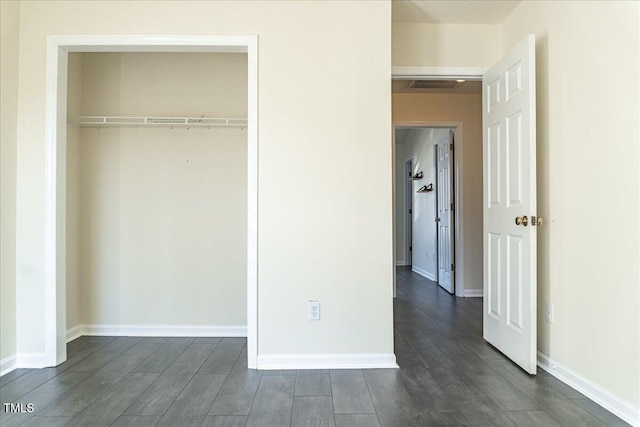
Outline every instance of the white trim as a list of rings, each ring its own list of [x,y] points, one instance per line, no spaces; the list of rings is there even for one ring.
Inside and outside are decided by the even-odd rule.
[[[258,369],[271,370],[294,369],[359,369],[382,368],[398,368],[396,360],[395,354],[391,353],[369,354],[364,353],[362,354],[292,354],[258,355]]]
[[[412,267],[412,271],[432,281],[436,282],[436,279],[435,274],[426,271],[414,265]]]
[[[254,35],[244,36],[217,36],[117,35],[52,35],[47,37],[45,120],[45,163],[44,274],[44,353],[40,356],[19,356],[18,361],[23,357],[30,361],[41,358],[38,367],[58,365],[66,359],[66,311],[65,262],[66,244],[65,240],[66,170],[66,123],[67,119],[66,102],[67,52],[246,52],[248,67],[248,117],[247,184],[247,328],[248,368],[255,368],[257,364],[258,341],[257,290],[258,174],[258,37]]]
[[[19,368],[42,368],[46,366],[47,358],[45,353],[18,353],[16,367]]]
[[[248,120],[247,173],[247,345],[248,369],[257,369],[258,343],[258,180],[258,124],[258,36],[249,36],[244,38],[246,42],[248,71]]]
[[[538,350],[537,355],[537,363],[540,368],[546,371],[561,381],[572,387],[604,408],[622,419],[629,424],[636,426],[640,426],[640,408],[598,385],[554,360]]]
[[[127,336],[150,337],[156,336],[173,337],[247,337],[247,326],[199,326],[177,325],[97,325],[79,325],[67,331],[67,342],[71,341],[81,336]]]
[[[483,296],[483,289],[466,289],[462,294],[457,296],[468,297],[478,297],[482,298]]]
[[[214,36],[204,35],[125,35],[103,34],[92,34],[90,35],[54,35],[48,36],[48,40],[70,52],[209,52],[213,53],[234,52],[239,53],[248,52],[249,47],[257,36],[235,35]]]
[[[396,132],[395,126],[392,130],[391,148],[392,152],[392,218],[392,262],[397,260],[397,253],[396,248],[397,236],[396,229],[397,225],[396,210],[397,203],[396,184],[396,140],[395,136]],[[396,272],[394,267],[392,277],[392,300],[396,298],[397,294]]]
[[[440,67],[418,66],[392,66],[392,79],[400,80],[421,79],[429,78],[440,79],[447,79],[464,78],[467,80],[481,80],[482,76],[488,69],[487,67]]]
[[[78,338],[83,335],[86,335],[85,330],[86,329],[84,329],[86,325],[78,325],[66,331],[66,342],[68,343]]]
[[[0,376],[2,376],[6,374],[11,372],[17,368],[17,357],[14,353],[13,355],[8,356],[0,360]]]

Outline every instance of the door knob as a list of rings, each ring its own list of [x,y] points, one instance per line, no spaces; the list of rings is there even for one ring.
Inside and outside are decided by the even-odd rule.
[[[516,217],[515,220],[516,225],[522,225],[526,227],[528,224],[528,218],[526,215],[522,217]]]
[[[543,219],[541,217],[537,216],[535,221],[537,226],[538,226],[542,225],[543,221]]]

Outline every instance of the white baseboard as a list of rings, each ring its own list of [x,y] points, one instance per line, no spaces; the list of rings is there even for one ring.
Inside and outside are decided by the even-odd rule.
[[[84,335],[89,336],[154,336],[177,337],[247,337],[247,326],[198,326],[176,325],[93,325],[79,325],[67,331],[67,342]]]
[[[551,358],[542,352],[538,352],[537,362],[538,366],[563,382],[574,388],[581,393],[609,411],[633,426],[640,426],[640,407],[628,402],[582,376],[572,371]]]
[[[66,342],[68,343],[83,335],[83,329],[84,325],[79,325],[67,330],[66,337]]]
[[[459,296],[466,297],[483,297],[483,290],[481,289],[467,289],[469,290],[464,290],[461,295],[457,295]]]
[[[412,271],[426,278],[435,282],[436,280],[435,274],[427,272],[427,271],[420,268],[415,266],[412,266]]]
[[[380,368],[398,368],[396,361],[395,354],[391,353],[383,353],[379,354],[290,354],[268,355],[258,355],[257,362],[258,369],[271,370],[294,369],[357,369]]]
[[[7,357],[1,360],[0,361],[0,377],[18,368],[42,368],[46,366],[46,358],[44,353],[19,353]]]
[[[16,369],[17,367],[17,356],[14,354],[0,360],[0,376],[2,376]]]
[[[45,353],[17,353],[17,368],[42,368],[46,366],[46,357]]]

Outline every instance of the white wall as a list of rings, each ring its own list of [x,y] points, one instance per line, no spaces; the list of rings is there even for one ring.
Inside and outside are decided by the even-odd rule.
[[[409,265],[411,261],[407,259],[405,239],[404,185],[406,178],[404,172],[404,162],[406,159],[404,152],[404,141],[409,130],[395,129],[394,164],[394,220],[395,226],[394,230],[395,256],[396,265]]]
[[[464,67],[489,67],[498,60],[500,53],[500,40],[499,27],[495,25],[461,24],[394,23],[392,31],[392,62],[394,66],[425,66]]]
[[[4,359],[16,353],[16,310],[15,306],[16,292],[15,282],[16,242],[16,156],[18,83],[19,77],[18,66],[20,8],[17,1],[1,1],[0,6],[0,20],[1,39],[0,54],[0,92],[1,96],[0,115],[0,174],[0,290],[1,296],[0,301],[0,359]]]
[[[555,2],[522,2],[501,26],[502,44],[505,51],[530,32],[536,34],[537,102],[538,213],[547,221],[538,231],[538,349],[576,373],[631,403],[640,407],[640,244],[638,219],[640,215],[640,35],[640,2]],[[554,324],[546,322],[545,307],[550,302],[554,304]]]
[[[459,232],[464,235],[464,264],[462,268],[465,291],[469,290],[474,296],[483,288],[482,279],[482,136],[481,94],[405,93],[393,93],[393,121],[397,123],[422,122],[445,124],[458,123],[462,132],[462,141],[459,147],[462,157],[458,159],[459,171],[458,183],[464,187]]]
[[[243,129],[84,129],[70,126],[68,177],[67,329],[79,324],[119,326],[134,325],[246,326],[246,158],[247,136]],[[245,54],[112,54],[70,54],[70,71],[80,59],[81,71],[69,76],[70,89],[79,85],[71,79],[80,78],[82,106],[72,108],[73,93],[69,93],[70,115],[122,115],[236,117],[247,117],[247,63]]]
[[[260,354],[332,354],[393,353],[392,297],[393,266],[390,95],[391,10],[389,2],[195,2],[185,1],[109,2],[23,2],[22,9],[18,130],[17,272],[18,302],[18,352],[35,353],[43,352],[43,249],[45,54],[47,34],[256,34],[259,38],[259,76],[258,325]],[[306,321],[308,299],[322,301],[322,321]],[[353,177],[354,163],[370,166],[367,186]]]

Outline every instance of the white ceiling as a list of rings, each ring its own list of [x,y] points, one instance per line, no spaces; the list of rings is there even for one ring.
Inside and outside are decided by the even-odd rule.
[[[451,23],[474,24],[499,24],[503,22],[521,1],[497,0],[476,1],[458,0],[437,1],[429,0],[392,0],[392,14],[393,22],[410,23]]]

